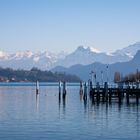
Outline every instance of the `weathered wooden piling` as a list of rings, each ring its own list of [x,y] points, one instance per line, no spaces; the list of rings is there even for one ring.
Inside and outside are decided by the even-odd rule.
[[[36,81],[36,94],[39,94],[39,81]]]
[[[66,95],[66,82],[64,80],[63,85],[63,99],[65,99]]]
[[[89,93],[90,97],[94,98],[94,94],[93,89],[92,81],[90,81],[89,86],[90,86],[89,89]]]
[[[112,93],[113,95],[112,89],[109,89],[109,103],[111,103],[112,99]]]
[[[98,103],[99,102],[100,102],[101,97],[103,102],[107,102],[111,103],[112,99],[112,98],[116,98],[117,96],[118,100],[118,103],[121,104],[124,97],[126,97],[126,100],[129,105],[129,101],[131,97],[135,97],[136,99],[136,103],[139,104],[140,90],[139,86],[136,86],[140,84],[139,83],[135,83],[131,85],[130,84],[127,88],[124,84],[125,83],[118,83],[118,86],[117,87],[112,86],[108,86],[108,83],[106,82],[104,83],[104,87],[100,86],[99,82],[97,82],[97,83],[93,88],[92,83],[91,81],[90,85],[89,83],[87,84],[91,86],[90,87],[89,93],[90,99],[92,99],[94,102],[94,97]],[[86,86],[84,83],[84,93],[86,93]],[[86,95],[87,94],[84,94],[84,98],[87,98]]]
[[[130,87],[129,85],[126,91],[126,96],[127,104],[129,104],[129,97],[130,91]]]
[[[83,99],[86,100],[87,100],[87,85],[85,81],[84,86],[84,94]]]
[[[97,102],[101,101],[100,100],[100,86],[98,81],[96,86],[97,92],[96,94]]]
[[[122,99],[121,89],[119,87],[117,90],[119,103],[121,103]]]
[[[59,100],[61,100],[61,81],[59,81]]]
[[[106,82],[104,83],[105,95],[105,100],[108,101],[108,82]]]

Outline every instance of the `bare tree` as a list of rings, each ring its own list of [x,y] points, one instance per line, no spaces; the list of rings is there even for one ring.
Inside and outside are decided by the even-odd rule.
[[[120,82],[121,80],[121,76],[120,72],[115,72],[114,75],[114,80],[115,84],[116,82]]]

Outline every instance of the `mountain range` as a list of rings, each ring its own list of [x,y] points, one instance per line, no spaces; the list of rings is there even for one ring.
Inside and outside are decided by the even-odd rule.
[[[1,51],[0,52],[0,67],[4,67],[4,68],[8,67],[16,69],[24,69],[28,70],[32,68],[32,67],[36,67],[42,70],[46,70],[55,69],[55,67],[60,66],[65,67],[67,68],[72,67],[75,65],[85,65],[83,66],[89,65],[93,63],[97,64],[98,63],[107,64],[111,64],[109,65],[119,62],[125,62],[129,61],[133,59],[138,50],[140,50],[140,42],[138,42],[136,43],[131,45],[127,47],[117,51],[110,53],[102,52],[94,48],[90,47],[84,48],[86,47],[80,46],[76,49],[76,50],[69,54],[64,52],[61,52],[57,54],[49,52],[50,51],[41,52],[37,52],[33,53],[32,51],[24,51],[13,53],[9,53]]]
[[[63,72],[71,74],[74,74],[78,76],[83,80],[86,81],[91,78],[91,72],[97,73],[96,74],[96,80],[100,82],[102,82],[102,78],[104,81],[112,82],[114,79],[114,73],[116,72],[120,72],[122,76],[125,76],[127,74],[137,72],[135,71],[140,70],[140,49],[131,60],[127,62],[119,62],[111,64],[103,64],[98,62],[87,65],[79,65],[81,64],[74,65],[68,68],[67,68],[60,66],[56,67],[53,69],[52,70],[53,72],[60,71],[58,72]],[[103,75],[103,78],[102,77]]]
[[[50,51],[40,52],[36,52],[34,53],[30,51],[26,51],[22,52],[22,51],[14,53],[9,53],[0,51],[0,66],[6,68],[8,67],[16,69],[22,69],[29,70],[34,67],[36,67],[42,70],[47,70],[53,67],[53,64],[60,60],[64,58],[66,54],[65,52],[61,52],[57,54],[49,52]]]

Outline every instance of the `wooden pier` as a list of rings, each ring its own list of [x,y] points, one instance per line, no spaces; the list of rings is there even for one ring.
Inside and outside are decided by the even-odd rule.
[[[140,90],[139,86],[127,86],[109,87],[107,81],[106,83],[105,81],[104,86],[101,87],[98,82],[96,85],[97,86],[91,87],[92,85],[92,83],[90,83],[90,88],[89,93],[90,99],[91,97],[93,101],[98,102],[102,101],[103,102],[110,102],[110,104],[113,98],[118,99],[118,103],[121,103],[124,98],[126,98],[127,103],[129,103],[131,98],[135,98],[136,103],[139,104]]]

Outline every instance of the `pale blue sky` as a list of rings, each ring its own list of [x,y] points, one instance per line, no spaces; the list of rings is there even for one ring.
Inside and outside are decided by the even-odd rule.
[[[69,51],[73,51],[78,45],[90,46],[94,47],[102,51],[111,51],[125,47],[136,42],[140,41],[140,0],[0,0],[0,49],[4,51],[15,52],[13,51],[23,50],[42,51],[47,50],[57,52],[62,50]]]

